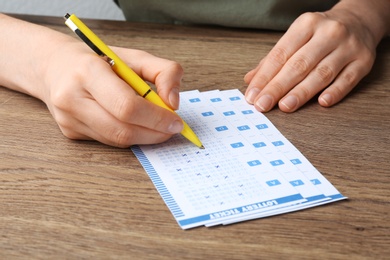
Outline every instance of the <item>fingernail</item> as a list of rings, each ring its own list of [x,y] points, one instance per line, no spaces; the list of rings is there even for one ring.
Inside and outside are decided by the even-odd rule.
[[[273,98],[269,95],[263,95],[265,96],[261,96],[259,100],[256,103],[256,104],[261,110],[263,112],[269,111],[272,107],[273,102]]]
[[[177,120],[175,121],[169,126],[168,130],[169,132],[174,134],[179,133],[183,130],[183,125],[182,121]]]
[[[169,100],[171,107],[175,108],[176,110],[179,106],[179,89],[177,88],[173,88],[170,93],[169,96]]]
[[[281,101],[281,104],[287,108],[289,110],[294,110],[298,104],[298,100],[296,96],[289,96],[287,97]]]
[[[332,96],[329,94],[325,94],[321,96],[320,99],[321,100],[323,104],[321,105],[330,106],[332,103]]]
[[[256,97],[257,97],[260,92],[261,91],[256,88],[251,88],[253,89],[250,89],[246,96],[246,101],[250,104],[254,104],[254,101]]]

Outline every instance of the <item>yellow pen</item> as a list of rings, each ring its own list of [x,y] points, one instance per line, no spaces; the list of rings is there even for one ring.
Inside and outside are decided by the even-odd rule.
[[[126,82],[140,95],[149,101],[159,106],[169,110],[175,113],[174,111],[165,104],[155,91],[153,91],[147,83],[143,80],[123,61],[97,36],[78,18],[73,13],[72,15],[66,14],[64,17],[66,21],[65,24],[73,31],[100,56],[106,59],[111,66],[114,72]],[[181,134],[194,144],[203,149],[204,147],[199,139],[187,123],[183,121],[184,127]]]

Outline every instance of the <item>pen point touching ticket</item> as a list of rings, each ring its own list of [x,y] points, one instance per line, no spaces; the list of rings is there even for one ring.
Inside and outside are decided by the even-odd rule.
[[[64,16],[65,20],[65,24],[73,31],[95,52],[110,64],[114,72],[128,84],[141,96],[153,103],[170,111],[175,112],[165,104],[155,91],[153,91],[147,83],[141,78],[122,60],[96,35],[78,18],[73,14],[67,14]],[[198,137],[188,125],[188,124],[183,121],[184,126],[181,134],[201,149],[205,149]]]

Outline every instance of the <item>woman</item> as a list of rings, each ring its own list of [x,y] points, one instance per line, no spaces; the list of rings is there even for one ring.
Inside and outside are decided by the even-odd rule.
[[[260,111],[267,112],[278,103],[282,111],[293,112],[322,90],[318,100],[321,106],[332,106],[345,97],[370,70],[375,58],[375,50],[381,39],[390,32],[390,0],[344,0],[337,3],[333,1],[295,1],[286,8],[287,0],[231,1],[141,1],[120,1],[119,3],[127,17],[140,21],[151,21],[181,23],[203,23],[242,27],[283,29],[292,23],[285,34],[265,58],[261,60],[258,66],[246,74],[244,79],[247,84],[246,99]],[[35,24],[25,22],[0,14],[0,46],[2,50],[0,57],[0,85],[34,96],[45,103],[65,136],[72,139],[93,139],[112,146],[125,147],[135,144],[145,144],[162,142],[174,134],[181,132],[183,126],[180,118],[172,113],[150,103],[138,96],[98,56],[92,55],[88,46],[74,38]],[[113,47],[115,52],[146,80],[154,82],[163,101],[174,109],[178,109],[180,84],[183,73],[181,66],[175,62],[158,58],[142,51]],[[228,6],[236,2],[238,6]],[[290,10],[285,16],[283,11]],[[305,12],[310,10],[323,12]],[[77,68],[73,65],[77,59]],[[111,91],[106,91],[108,85]]]

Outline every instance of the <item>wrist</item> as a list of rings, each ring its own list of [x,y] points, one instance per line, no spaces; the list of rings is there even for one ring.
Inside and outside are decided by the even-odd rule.
[[[35,97],[43,101],[47,91],[44,80],[50,58],[49,58],[59,45],[62,38],[67,36],[45,27],[23,21],[1,14],[0,15],[0,28],[1,32],[0,39],[0,46],[3,51],[0,55],[0,85]]]
[[[360,26],[366,30],[373,40],[375,45],[379,43],[383,37],[390,34],[390,14],[388,11],[390,8],[390,1],[386,0],[366,1],[368,0],[342,0],[329,11],[341,11],[349,14],[353,16],[356,24],[360,24]]]

